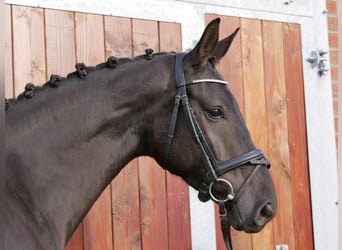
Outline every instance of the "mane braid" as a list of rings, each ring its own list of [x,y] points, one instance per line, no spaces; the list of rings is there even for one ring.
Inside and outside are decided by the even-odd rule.
[[[114,69],[120,65],[132,62],[139,60],[144,59],[148,61],[153,59],[153,57],[168,54],[167,52],[162,52],[154,53],[153,49],[147,48],[144,55],[139,55],[133,58],[119,58],[112,56],[108,57],[107,61],[96,65],[91,67],[87,66],[83,63],[76,63],[75,65],[76,71],[70,73],[65,77],[60,76],[55,74],[52,74],[47,82],[41,86],[36,86],[31,83],[26,84],[25,90],[21,93],[15,98],[11,98],[9,99],[5,98],[5,112],[13,105],[24,99],[28,99],[32,98],[42,90],[46,88],[55,88],[60,86],[62,82],[64,82],[71,78],[77,77],[81,79],[85,79],[88,74],[92,72],[100,70],[105,68]],[[171,54],[175,54],[177,53],[172,51]]]

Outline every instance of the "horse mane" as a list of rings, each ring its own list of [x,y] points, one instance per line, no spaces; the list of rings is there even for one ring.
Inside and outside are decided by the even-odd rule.
[[[5,98],[5,110],[6,112],[9,108],[11,106],[23,99],[27,99],[31,98],[42,90],[48,87],[53,88],[59,87],[61,83],[73,78],[77,77],[81,79],[85,79],[88,74],[106,68],[114,69],[120,65],[132,62],[143,59],[148,60],[152,60],[153,57],[156,56],[167,54],[166,52],[162,52],[154,53],[152,49],[148,48],[143,55],[139,55],[133,58],[118,58],[113,56],[109,56],[106,62],[98,64],[95,66],[87,66],[83,63],[76,63],[75,65],[76,71],[70,73],[65,77],[60,76],[58,75],[52,74],[47,82],[41,86],[36,86],[32,83],[27,83],[23,92],[19,94],[16,98],[11,98],[9,99]],[[168,52],[174,54],[177,52]]]

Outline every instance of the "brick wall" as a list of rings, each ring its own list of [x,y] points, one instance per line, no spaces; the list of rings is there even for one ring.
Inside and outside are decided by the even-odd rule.
[[[338,33],[338,20],[337,11],[336,0],[326,0],[327,9],[328,13],[328,29],[329,35],[330,57],[330,70],[332,81],[333,97],[334,117],[335,125],[336,141],[336,145],[338,145],[338,72],[338,62],[339,58],[338,41],[339,38]]]

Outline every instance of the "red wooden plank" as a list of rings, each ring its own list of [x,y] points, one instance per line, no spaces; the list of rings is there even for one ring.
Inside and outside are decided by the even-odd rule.
[[[111,183],[112,193],[112,212],[114,247],[115,250],[128,249],[141,249],[140,211],[139,196],[138,160],[134,158],[119,174]],[[106,56],[127,57],[131,58],[133,56],[132,45],[132,22],[130,18],[112,17],[105,17],[105,32]]]
[[[46,68],[45,63],[45,50],[44,27],[44,22],[43,9],[20,6],[12,6],[13,43],[13,58],[14,80],[14,91],[15,96],[23,92],[26,83],[31,82],[36,85],[41,85],[46,82],[45,71]]]
[[[76,13],[75,16],[76,52],[78,62],[83,62],[88,65],[95,65],[105,60],[104,49],[104,39],[103,16],[80,13]],[[84,245],[84,249],[87,250],[95,249],[108,250],[113,249],[111,217],[111,200],[110,187],[108,186],[101,195],[91,209],[83,221]]]
[[[179,177],[173,175],[169,173],[166,174],[167,188],[167,207],[168,225],[169,249],[187,250],[192,248],[191,243],[190,214],[189,199],[189,188],[187,184]]]
[[[269,144],[269,159],[272,164],[271,172],[275,184],[279,208],[274,223],[275,244],[287,244],[290,249],[295,249],[293,214],[292,184],[290,160],[288,141],[287,110],[286,103],[286,92],[283,43],[283,32],[282,23],[278,22],[263,21],[262,25],[263,31],[264,62],[265,72],[265,79],[268,126]]]
[[[83,250],[83,227],[82,223],[81,223],[72,236],[65,247],[64,250]]]
[[[240,33],[238,33],[233,42],[227,54],[219,63],[217,67],[223,78],[229,82],[229,88],[232,92],[236,99],[239,105],[241,112],[244,113],[244,91],[242,69],[241,46],[241,40]],[[219,39],[222,39],[234,32],[236,28],[240,27],[240,19],[236,17],[223,16],[219,15],[211,14],[206,14],[206,23],[208,23],[215,18],[219,17],[221,19],[220,28],[220,35]],[[252,249],[251,235],[246,233],[237,231],[233,229],[231,233],[234,246],[234,249],[243,249],[245,250]],[[215,205],[216,227],[216,233],[217,249],[222,250],[226,249],[222,236],[219,216],[218,207],[219,206]]]
[[[257,148],[261,148],[264,152],[267,157],[268,155],[268,134],[267,125],[266,102],[264,79],[264,74],[262,44],[261,22],[259,20],[247,19],[240,19],[241,27],[242,53],[244,83],[245,105],[245,114],[247,125]],[[262,231],[257,234],[252,235],[253,249],[265,249],[274,250],[274,244],[272,223],[269,223]]]
[[[13,68],[12,47],[12,14],[11,5],[6,4],[5,7],[5,46],[4,50],[5,62],[5,96],[6,98],[10,98],[14,97],[13,76]]]
[[[168,246],[167,217],[166,195],[165,176],[165,171],[161,169],[153,159],[149,157],[138,157],[139,167],[139,179],[140,197],[141,219],[142,247],[144,249],[166,249]]]
[[[150,48],[154,50],[154,52],[158,52],[159,50],[158,28],[158,23],[154,21],[145,20],[137,19],[133,19],[132,23],[133,45],[133,55],[136,56],[140,55],[145,54],[145,49]]]
[[[182,179],[167,172],[166,175],[167,204],[168,232],[169,243],[168,244],[169,249],[186,250],[191,249],[190,215],[189,200],[189,192],[188,185]],[[181,52],[181,25],[174,23],[159,22],[159,28],[160,50],[163,51],[172,51]]]
[[[113,223],[114,250],[128,249],[141,249],[141,241],[140,218],[139,186],[138,183],[138,159],[134,159],[128,164],[112,182],[112,193]]]
[[[104,250],[112,250],[113,248],[112,232],[111,217],[111,207],[110,190],[110,186],[107,187],[102,193],[90,210],[83,221],[84,249],[87,250],[95,250],[99,249]]]
[[[304,86],[303,77],[301,47],[301,32],[299,24],[284,24],[284,50],[285,60],[286,82],[288,117],[289,140],[291,169],[294,207],[294,218],[296,249],[314,249],[313,239],[312,218],[310,197],[309,174],[307,154],[306,128],[305,111]]]
[[[159,167],[152,158],[142,157],[138,159],[139,165],[139,181],[140,195],[141,223],[142,245],[142,249],[164,249],[168,243],[167,227],[166,194],[165,171]],[[134,19],[132,23],[133,45],[133,52],[134,56],[140,55],[145,53],[145,49],[150,48],[157,52],[159,51],[159,42],[158,23],[154,21],[142,20]]]
[[[47,78],[49,78],[51,74],[58,74],[64,76],[71,72],[75,70],[74,66],[76,62],[75,45],[75,31],[74,12],[60,11],[56,10],[46,9],[45,12],[45,22],[46,44],[46,54],[47,74]]]
[[[106,57],[112,56],[121,57],[126,57],[131,58],[133,55],[132,46],[132,20],[129,18],[118,17],[104,16],[105,25],[105,45]]]
[[[47,9],[45,11],[45,26],[46,48],[46,57],[47,77],[52,74],[56,74],[65,75],[74,70],[75,58],[74,22],[74,16],[73,12],[58,11]],[[83,235],[82,222],[67,244],[65,249],[72,250],[79,250],[83,249]]]

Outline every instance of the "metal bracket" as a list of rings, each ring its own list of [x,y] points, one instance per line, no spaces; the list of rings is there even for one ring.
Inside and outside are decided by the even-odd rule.
[[[325,55],[329,52],[319,51],[311,51],[309,58],[306,59],[311,65],[312,68],[318,67],[318,72],[319,76],[322,76],[327,74],[328,70],[327,63],[327,58],[323,56]]]
[[[294,0],[285,0],[284,3],[284,4],[288,5],[294,2]]]
[[[288,248],[289,250],[288,245],[284,244],[282,245],[276,245],[275,248],[277,250],[288,250]]]

